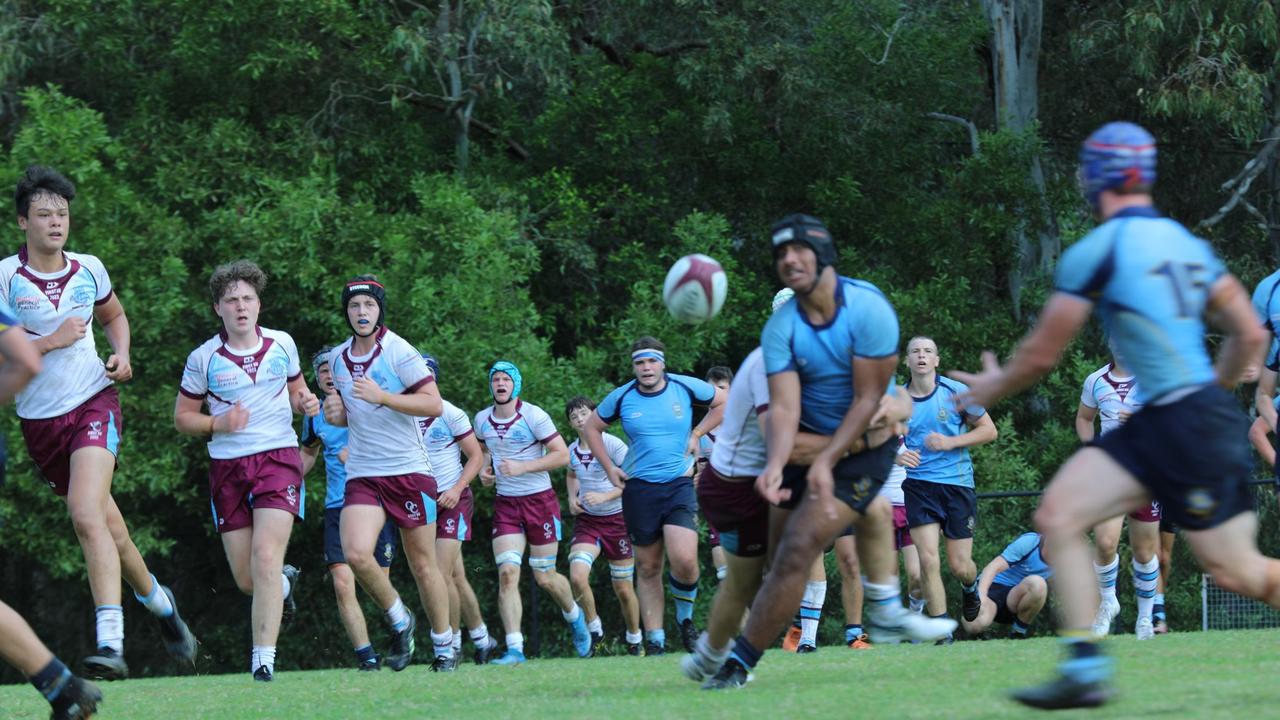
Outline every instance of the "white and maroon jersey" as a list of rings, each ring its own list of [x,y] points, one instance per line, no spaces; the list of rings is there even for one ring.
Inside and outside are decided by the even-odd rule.
[[[445,400],[441,417],[425,417],[417,418],[417,424],[427,448],[438,491],[442,493],[454,487],[461,477],[463,470],[459,443],[473,432],[468,415],[453,404]]]
[[[347,468],[348,478],[397,476],[413,473],[432,474],[432,466],[416,417],[358,399],[353,394],[354,380],[368,376],[384,391],[394,394],[411,394],[436,379],[416,348],[384,326],[376,333],[374,349],[367,355],[357,357],[352,354],[353,338],[349,338],[330,353],[329,360],[333,381],[346,409],[349,434]]]
[[[1112,374],[1112,365],[1109,363],[1088,376],[1083,385],[1081,403],[1087,407],[1098,409],[1102,435],[1121,425],[1120,415],[1121,411],[1132,413],[1137,411],[1141,406],[1136,379],[1133,375],[1121,377]]]
[[[895,462],[891,467],[889,474],[878,494],[886,497],[892,505],[905,506],[905,498],[901,483],[906,479],[907,472],[905,467]],[[899,436],[894,440],[889,441],[897,443],[897,454],[901,455],[906,450],[905,443],[905,436]]]
[[[290,381],[301,376],[299,358],[294,341],[286,332],[259,327],[257,346],[239,351],[226,345],[227,337],[225,331],[207,341],[188,356],[179,391],[188,398],[206,401],[211,415],[216,417],[227,412],[238,402],[249,411],[249,422],[242,430],[229,433],[214,433],[208,444],[209,455],[215,459],[233,459],[271,450],[298,446],[298,440],[293,424],[293,411],[287,386]]]
[[[111,281],[101,261],[93,255],[64,252],[65,267],[58,272],[49,274],[37,272],[26,264],[26,246],[17,254],[0,261],[0,275],[5,301],[14,317],[31,336],[40,337],[52,334],[69,318],[78,317],[86,321],[86,335],[70,346],[53,350],[43,356],[43,369],[16,398],[17,415],[25,419],[46,419],[66,414],[112,383],[106,376],[103,362],[97,355],[92,327],[94,308],[112,299],[113,291]]]
[[[510,459],[522,461],[537,460],[545,455],[544,446],[560,435],[549,415],[538,407],[517,398],[515,405],[515,415],[502,420],[493,415],[494,407],[490,406],[477,413],[474,424],[477,436],[492,456],[492,464],[496,477],[496,491],[499,496],[520,497],[542,492],[552,487],[549,473],[545,471],[527,473],[516,476],[507,476],[498,469],[502,461]]]
[[[710,458],[711,466],[723,477],[755,477],[763,471],[767,460],[767,445],[759,426],[759,416],[767,411],[769,404],[769,390],[761,348],[756,348],[746,357],[731,383],[724,414]]]
[[[579,486],[578,500],[587,514],[595,516],[607,516],[622,512],[622,502],[621,497],[600,505],[590,505],[582,501],[582,496],[590,492],[607,493],[616,489],[609,479],[601,463],[597,462],[589,447],[578,438],[569,446],[570,458],[570,468],[576,476]],[[629,447],[620,439],[610,433],[602,433],[605,449],[615,466],[622,467]]]

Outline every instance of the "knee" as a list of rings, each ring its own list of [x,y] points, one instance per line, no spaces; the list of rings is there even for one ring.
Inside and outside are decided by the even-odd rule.
[[[499,569],[499,585],[501,590],[512,590],[517,588],[520,575],[520,568],[512,566],[504,566]]]
[[[856,553],[845,556],[839,557],[839,571],[843,579],[857,579],[860,575],[860,564]]]
[[[1041,604],[1046,600],[1048,593],[1048,587],[1046,581],[1040,576],[1033,575],[1025,579],[1027,585],[1026,592],[1028,598]]]
[[[355,573],[362,573],[376,569],[377,565],[371,549],[367,550],[358,548],[344,546],[343,551],[346,562]]]
[[[1058,538],[1067,535],[1082,535],[1087,529],[1072,517],[1071,513],[1061,511],[1057,503],[1049,502],[1041,505],[1037,510],[1034,516],[1034,524],[1037,531],[1043,536],[1050,538]]]
[[[109,532],[104,514],[101,509],[88,504],[69,505],[68,511],[70,519],[77,534],[82,537],[90,537]]]
[[[661,571],[661,561],[636,560],[636,571],[640,580],[645,581],[660,579]]]
[[[580,592],[589,588],[589,580],[590,566],[585,565],[578,563],[571,563],[570,568],[569,579],[575,590]]]
[[[1100,537],[1095,535],[1095,542],[1094,542],[1096,553],[1099,558],[1104,558],[1109,559],[1114,557],[1118,550],[1118,538]]]
[[[948,566],[952,575],[957,576],[961,576],[966,574],[972,565],[972,563],[969,557],[954,556],[948,555]]]
[[[347,599],[353,597],[355,593],[355,587],[354,578],[349,568],[337,569],[344,566],[334,566],[331,570],[331,574],[336,598],[341,603]]]

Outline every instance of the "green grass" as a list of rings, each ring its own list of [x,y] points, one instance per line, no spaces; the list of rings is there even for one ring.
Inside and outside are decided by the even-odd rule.
[[[254,683],[248,674],[139,680],[101,685],[107,697],[100,718],[185,718],[240,720],[247,718],[511,718],[532,720],[572,718],[613,719],[790,717],[951,718],[1025,717],[1034,714],[1005,699],[1008,688],[1043,681],[1060,655],[1057,643],[1048,637],[1026,641],[963,642],[950,647],[914,646],[883,647],[859,652],[831,646],[807,657],[770,651],[750,684],[740,691],[702,692],[679,672],[677,652],[658,658],[598,658],[590,660],[536,660],[515,668],[465,666],[452,675],[433,675],[425,665],[414,665],[402,673],[341,670],[281,673],[271,685]],[[1244,718],[1269,715],[1280,695],[1272,680],[1280,670],[1280,634],[1276,630],[1173,634],[1140,644],[1130,634],[1107,642],[1117,662],[1117,699],[1102,712],[1077,711],[1052,717],[1173,717]],[[7,718],[47,718],[47,707],[30,686],[0,686],[0,716]]]

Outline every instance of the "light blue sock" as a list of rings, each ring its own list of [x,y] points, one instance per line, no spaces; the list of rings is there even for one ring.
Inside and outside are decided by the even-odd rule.
[[[655,630],[646,630],[644,633],[646,642],[656,644],[661,646],[665,645],[665,629],[657,629]]]
[[[669,580],[669,588],[675,602],[675,611],[677,623],[682,623],[687,620],[692,620],[693,612],[698,589],[696,584],[686,584],[672,577]]]

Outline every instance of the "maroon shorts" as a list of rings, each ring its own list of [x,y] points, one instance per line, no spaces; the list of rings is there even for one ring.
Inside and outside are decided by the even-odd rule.
[[[736,482],[726,480],[709,465],[704,470],[697,484],[698,504],[708,522],[719,531],[720,542],[725,551],[738,557],[759,557],[766,553],[768,538],[768,505],[755,490],[753,479],[744,478]]]
[[[411,473],[403,475],[349,478],[345,487],[344,505],[370,505],[382,507],[389,519],[402,529],[422,527],[436,522],[437,514],[436,498],[437,494],[435,481],[432,476],[420,473]]]
[[[299,450],[295,446],[262,452],[234,459],[212,459],[210,466],[210,495],[215,528],[220,534],[253,526],[253,510],[268,508],[284,510],[302,519],[304,511],[304,487]]]
[[[900,550],[908,546],[914,545],[909,530],[905,505],[893,505],[894,539],[895,537],[895,550]]]
[[[523,534],[530,545],[545,545],[560,542],[562,533],[561,526],[560,504],[553,488],[526,496],[496,496],[493,506],[492,538],[504,535]]]
[[[1160,521],[1162,516],[1160,504],[1157,500],[1153,500],[1150,505],[1128,514],[1130,518],[1137,521],[1151,523]]]
[[[472,520],[474,512],[474,498],[471,489],[467,486],[460,495],[458,503],[452,508],[445,508],[437,505],[437,529],[436,538],[461,541],[469,541],[472,537]]]
[[[123,420],[117,391],[113,385],[105,388],[66,414],[51,418],[19,421],[29,454],[56,495],[66,496],[69,488],[71,455],[82,447],[102,447],[116,456],[123,427]]]
[[[575,517],[573,534],[569,545],[586,544],[594,544],[599,548],[608,561],[631,560],[634,556],[624,518],[621,512],[604,516],[591,515],[584,512]]]

